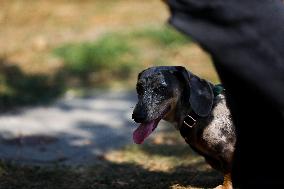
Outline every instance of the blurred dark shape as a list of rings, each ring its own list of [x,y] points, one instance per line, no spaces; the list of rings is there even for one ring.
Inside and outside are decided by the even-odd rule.
[[[235,186],[239,184],[241,188],[275,188],[283,185],[282,175],[277,170],[283,170],[283,164],[284,156],[280,151],[283,147],[284,103],[284,7],[280,0],[264,1],[266,0],[231,0],[223,1],[201,0],[167,0],[172,14],[170,21],[171,24],[200,43],[201,46],[211,54],[218,73],[227,91],[228,101],[238,133],[237,151],[235,155],[235,163],[233,173]]]
[[[63,79],[62,74],[58,72],[52,78],[46,75],[42,75],[38,74],[34,75],[29,75],[22,72],[18,66],[8,61],[4,58],[0,58],[0,112],[9,110],[12,108],[23,105],[30,105],[45,104],[49,102],[63,93],[65,87]]]

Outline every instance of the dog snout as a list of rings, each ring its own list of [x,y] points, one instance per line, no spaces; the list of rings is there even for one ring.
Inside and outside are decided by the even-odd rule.
[[[139,110],[136,108],[133,113],[132,115],[132,119],[136,122],[138,123],[142,123],[146,121],[147,117],[147,114],[145,110],[144,112],[142,108],[142,110]]]

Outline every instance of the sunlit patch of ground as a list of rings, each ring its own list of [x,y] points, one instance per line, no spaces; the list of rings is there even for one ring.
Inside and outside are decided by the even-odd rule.
[[[34,188],[51,189],[71,189],[96,188],[105,189],[116,188],[131,189],[135,188],[139,189],[143,189],[147,188],[152,189],[162,188],[175,189],[191,189],[212,188],[222,182],[221,174],[211,169],[204,161],[202,157],[196,154],[189,148],[172,128],[169,129],[153,136],[144,145],[131,145],[120,150],[117,150],[98,157],[101,160],[87,167],[61,167],[59,166],[51,168],[41,167],[15,166],[8,164],[1,164],[0,179],[0,186],[3,188],[16,189],[16,188],[29,189]]]
[[[192,189],[194,188],[211,187],[220,182],[221,174],[216,172],[205,162],[203,157],[195,153],[184,141],[177,131],[173,128],[169,128],[164,131],[153,135],[145,144],[139,145],[132,145],[128,146],[122,150],[111,152],[105,155],[104,159],[110,162],[121,164],[134,164],[150,172],[159,172],[166,175],[172,175],[167,180],[169,188],[176,189],[188,188]],[[165,183],[160,182],[156,182],[156,186],[162,185],[156,188],[164,188],[160,187]],[[159,177],[159,173],[155,176]]]

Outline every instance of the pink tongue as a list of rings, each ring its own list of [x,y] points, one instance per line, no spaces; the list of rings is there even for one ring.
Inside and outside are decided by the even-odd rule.
[[[133,135],[133,139],[136,144],[142,144],[146,137],[147,137],[152,133],[155,128],[157,123],[155,122],[157,121],[152,121],[148,123],[144,123],[140,124],[140,126],[134,131]]]

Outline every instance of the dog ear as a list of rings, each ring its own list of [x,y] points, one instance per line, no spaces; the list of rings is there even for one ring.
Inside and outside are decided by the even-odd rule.
[[[213,91],[210,84],[207,81],[196,76],[193,76],[190,80],[190,99],[189,99],[191,106],[195,113],[199,115],[204,117],[208,116],[211,111],[213,104],[214,96]]]
[[[210,83],[205,80],[200,78],[189,72],[183,67],[179,66],[176,67],[179,75],[182,76],[185,81],[185,90],[188,90],[186,95],[188,95],[188,91],[189,93],[189,102],[191,106],[191,107],[196,114],[202,117],[204,117],[208,116],[211,111],[213,105],[214,95],[212,88]]]

